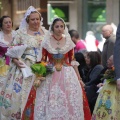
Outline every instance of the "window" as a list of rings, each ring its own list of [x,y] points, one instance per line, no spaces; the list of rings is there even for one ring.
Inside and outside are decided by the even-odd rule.
[[[47,10],[48,18],[48,24],[51,24],[52,20],[56,17],[59,17],[62,18],[68,25],[69,21],[69,7],[66,3],[66,5],[59,4],[61,5],[57,4],[48,4],[48,9],[47,7],[48,12]]]
[[[40,9],[40,0],[18,0],[18,5],[17,10],[18,8],[17,13],[24,13],[28,7],[32,5],[33,6],[37,9]]]
[[[106,5],[105,0],[89,0],[88,3],[88,22],[106,22]]]

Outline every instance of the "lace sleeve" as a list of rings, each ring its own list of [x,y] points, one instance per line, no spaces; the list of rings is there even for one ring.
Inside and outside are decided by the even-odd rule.
[[[81,65],[76,61],[74,59],[72,62],[71,60],[71,65],[74,66],[76,65],[77,66]]]

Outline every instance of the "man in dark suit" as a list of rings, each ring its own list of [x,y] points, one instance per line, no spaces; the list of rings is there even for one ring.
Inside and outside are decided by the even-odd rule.
[[[111,55],[113,55],[115,41],[116,39],[116,37],[113,33],[113,29],[111,25],[107,24],[108,25],[104,25],[102,29],[102,34],[103,36],[106,40],[103,47],[102,56],[102,64],[105,68],[107,65],[107,61]]]
[[[119,23],[117,30],[116,36],[116,40],[114,50],[114,61],[115,71],[116,77],[115,75],[115,80],[117,80],[117,86],[120,91],[120,25]]]

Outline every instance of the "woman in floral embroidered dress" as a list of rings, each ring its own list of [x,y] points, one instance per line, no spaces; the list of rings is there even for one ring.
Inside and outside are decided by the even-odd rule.
[[[114,79],[115,75],[114,66],[114,64],[111,68],[107,69],[104,75],[104,84],[102,88],[103,89],[99,89],[100,91],[95,105],[93,113],[92,118],[91,120],[120,120],[120,92],[117,87],[116,82]],[[109,59],[109,62],[112,58],[113,59],[113,56],[112,55]],[[112,63],[113,61],[112,59]]]
[[[40,85],[37,89],[37,92],[33,87],[32,89],[29,96],[22,118],[22,120],[84,120],[83,101],[83,96],[81,84],[79,83],[80,77],[78,73],[78,69],[77,68],[79,64],[74,60],[74,50],[73,52],[74,46],[75,46],[70,37],[67,30],[66,26],[64,22],[61,18],[58,18],[54,19],[50,27],[49,32],[45,37],[45,41],[44,39],[42,46],[43,47],[42,54],[42,60],[45,61],[49,62],[53,65],[54,71],[53,73],[47,76],[46,75],[46,80],[42,81]],[[31,107],[34,103],[35,106],[31,108]],[[35,100],[33,96],[37,96]]]
[[[8,16],[2,16],[0,19],[0,30],[1,28],[0,35],[0,110],[1,112],[2,101],[4,93],[4,90],[6,82],[6,78],[9,68],[9,66],[10,58],[4,54],[7,52],[7,49],[11,44],[15,35],[15,31],[13,30],[12,29],[12,21],[10,17]]]
[[[34,76],[30,76],[26,78],[23,78],[23,75],[20,68],[25,67],[23,63],[24,62],[28,67],[41,59],[41,42],[43,39],[46,32],[47,32],[44,27],[41,26],[42,20],[41,14],[33,7],[31,5],[26,12],[24,17],[20,25],[19,30],[16,31],[16,35],[13,44],[16,45],[21,45],[19,44],[27,45],[27,47],[24,53],[21,58],[23,62],[19,61],[18,59],[14,58],[9,72],[8,75],[7,79],[7,83],[4,95],[2,111],[1,117],[2,116],[1,120],[19,120],[21,119],[21,115],[25,105],[34,80]]]

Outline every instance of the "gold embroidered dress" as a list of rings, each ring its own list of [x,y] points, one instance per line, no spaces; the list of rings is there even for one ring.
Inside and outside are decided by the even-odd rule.
[[[21,119],[21,115],[25,105],[30,91],[34,80],[34,76],[26,78],[23,79],[23,76],[21,70],[13,63],[11,63],[10,71],[9,71],[7,79],[7,83],[4,95],[2,111],[2,120],[19,120]],[[26,44],[27,46],[27,48],[22,56],[22,61],[28,66],[32,65],[33,64],[38,61],[40,61],[41,55],[41,43],[44,38],[44,35],[36,36],[34,36],[27,34],[27,30],[26,29],[18,30],[14,40],[14,45],[22,44]],[[41,27],[45,34],[46,32],[45,28]]]

